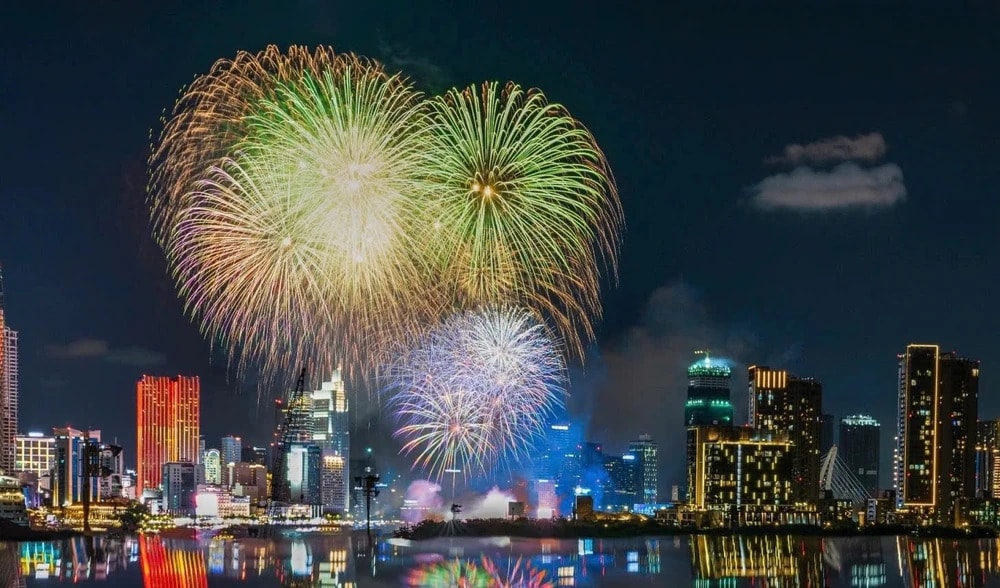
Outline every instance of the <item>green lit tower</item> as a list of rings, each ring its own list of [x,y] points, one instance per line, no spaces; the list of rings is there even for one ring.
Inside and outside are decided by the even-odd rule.
[[[685,426],[732,425],[734,411],[730,398],[729,384],[731,373],[730,367],[723,361],[711,359],[708,352],[699,351],[695,353],[705,357],[688,367],[688,378],[689,382],[684,414]]]

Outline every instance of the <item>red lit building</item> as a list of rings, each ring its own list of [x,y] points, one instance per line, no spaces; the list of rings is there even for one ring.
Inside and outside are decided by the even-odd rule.
[[[137,489],[139,493],[148,488],[158,488],[161,483],[163,463],[189,461],[197,464],[200,432],[200,385],[198,377],[179,376],[175,377],[144,376],[137,384]]]

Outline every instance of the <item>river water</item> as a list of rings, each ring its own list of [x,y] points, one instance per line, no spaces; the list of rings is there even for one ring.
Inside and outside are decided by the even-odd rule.
[[[561,540],[449,537],[419,542],[367,538],[364,533],[280,537],[276,539],[198,540],[167,539],[155,535],[121,539],[102,538],[22,543],[0,543],[0,586],[48,586],[72,583],[107,587],[194,588],[222,586],[636,586],[761,587],[967,587],[1000,586],[1000,543],[996,540],[941,540],[906,537],[858,537],[830,538],[785,536],[683,536],[659,538]]]

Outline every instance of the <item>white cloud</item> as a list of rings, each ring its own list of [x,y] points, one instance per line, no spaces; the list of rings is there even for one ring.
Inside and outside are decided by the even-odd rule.
[[[852,163],[843,163],[829,171],[816,170],[806,167],[797,167],[789,173],[782,173],[769,176],[751,189],[754,194],[751,202],[757,207],[764,210],[789,210],[805,212],[819,212],[835,210],[863,208],[873,209],[890,207],[904,200],[907,192],[904,184],[902,170],[896,165],[890,163],[867,169]]]
[[[766,159],[764,163],[773,164],[791,164],[796,165],[806,163],[818,164],[847,161],[862,161],[871,163],[880,160],[886,153],[886,143],[883,136],[878,132],[852,137],[838,136],[823,139],[807,144],[789,144],[784,149],[782,155],[773,156]]]

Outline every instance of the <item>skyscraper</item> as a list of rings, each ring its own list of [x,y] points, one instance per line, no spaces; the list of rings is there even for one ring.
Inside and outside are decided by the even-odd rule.
[[[976,462],[976,493],[978,497],[996,497],[994,490],[997,480],[995,463],[1000,457],[1000,436],[998,436],[998,421],[994,420],[979,421],[977,429]]]
[[[200,378],[187,376],[167,377],[145,375],[137,384],[137,489],[139,493],[148,488],[159,488],[162,480],[163,465],[169,462],[189,462],[193,464],[199,462],[200,408]]]
[[[19,374],[18,349],[18,333],[10,328],[6,321],[4,306],[4,294],[2,270],[0,268],[0,472],[9,475],[14,474],[16,457],[16,438],[18,426]]]
[[[346,513],[348,508],[350,474],[349,470],[350,448],[348,403],[345,384],[339,368],[332,375],[331,379],[322,383],[320,389],[311,392],[312,424],[312,442],[319,447],[322,455],[322,503],[325,510]]]
[[[657,466],[658,452],[657,445],[650,434],[641,434],[639,439],[629,442],[629,453],[635,456],[638,462],[638,468],[641,475],[641,490],[639,498],[645,504],[657,504],[659,479]]]
[[[202,460],[202,466],[204,469],[204,480],[205,484],[214,485],[221,485],[222,481],[223,464],[220,450],[213,448],[205,450]]]
[[[870,416],[857,415],[842,418],[840,422],[839,435],[838,456],[848,468],[867,489],[870,497],[877,497],[879,484],[880,424]]]
[[[702,426],[687,428],[688,503],[699,508],[717,509],[732,508],[746,511],[761,507],[787,506],[794,502],[792,473],[792,447],[784,435],[763,433],[759,429],[727,426]]]
[[[80,502],[83,497],[83,484],[89,482],[83,471],[84,448],[88,442],[100,443],[100,431],[89,431],[85,432],[66,427],[67,428],[54,428],[54,455],[51,485],[53,507],[66,506]],[[99,493],[97,478],[90,478],[90,499],[97,501]]]
[[[242,461],[242,438],[234,436],[226,436],[221,438],[221,448],[220,452],[221,464],[226,465],[233,463],[238,463]]]
[[[820,461],[822,398],[822,384],[813,378],[798,378],[783,370],[776,370],[763,366],[752,366],[748,369],[749,383],[749,425],[757,430],[764,438],[787,434],[790,445],[795,500],[800,502],[818,500],[820,490]]]
[[[975,497],[975,447],[977,435],[979,362],[958,357],[955,353],[941,353],[938,345],[912,344],[898,358],[898,432],[896,440],[894,479],[898,506],[921,510],[941,524],[953,521],[955,501]]]
[[[733,408],[730,397],[730,386],[731,368],[718,360],[713,361],[706,352],[704,359],[698,361],[688,367],[688,382],[687,399],[684,411],[685,426],[730,425],[733,419]]]

